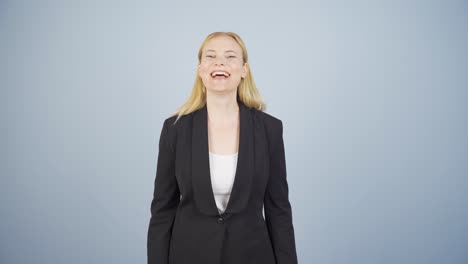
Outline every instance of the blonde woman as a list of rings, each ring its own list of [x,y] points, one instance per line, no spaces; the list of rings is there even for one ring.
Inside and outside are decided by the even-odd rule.
[[[297,260],[292,214],[288,193],[282,121],[264,112],[265,105],[256,87],[249,67],[247,50],[241,38],[233,32],[214,32],[206,37],[199,50],[197,75],[191,95],[175,114],[164,121],[160,136],[159,149],[147,241],[148,264],[296,264]]]

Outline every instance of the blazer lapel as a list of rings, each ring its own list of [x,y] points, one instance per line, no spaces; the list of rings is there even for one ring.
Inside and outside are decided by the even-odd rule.
[[[191,156],[192,172],[192,185],[195,202],[199,210],[203,213],[209,215],[219,215],[213,192],[211,180],[209,159],[207,111],[206,103],[205,106],[194,112],[192,128],[192,138],[191,142],[192,146]],[[231,193],[226,209],[224,213],[236,213],[241,211],[247,204],[250,194],[252,179],[254,175],[255,164],[254,155],[254,131],[253,120],[250,110],[243,103],[239,101],[240,133],[237,166],[233,185]]]

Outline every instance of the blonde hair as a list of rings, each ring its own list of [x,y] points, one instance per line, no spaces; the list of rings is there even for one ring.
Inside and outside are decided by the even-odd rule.
[[[247,75],[243,78],[241,80],[237,89],[237,100],[249,107],[262,111],[266,111],[266,106],[255,84],[248,61],[248,55],[246,47],[240,36],[233,32],[213,32],[207,36],[200,46],[198,53],[198,64],[201,63],[203,49],[207,42],[212,39],[219,36],[226,36],[230,37],[236,41],[242,49],[243,61],[247,68]],[[171,116],[178,115],[178,116],[174,123],[182,116],[193,112],[203,107],[206,103],[206,88],[197,72],[195,81],[190,96],[184,104],[178,108],[178,110]]]

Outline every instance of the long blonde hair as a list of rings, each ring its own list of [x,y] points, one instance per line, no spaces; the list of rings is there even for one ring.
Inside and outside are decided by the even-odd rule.
[[[246,47],[240,36],[233,32],[213,32],[207,36],[200,46],[198,53],[198,64],[201,64],[202,52],[204,47],[207,42],[213,38],[220,36],[227,36],[233,38],[238,43],[242,50],[243,60],[247,67],[247,75],[241,79],[240,83],[237,89],[237,100],[242,102],[247,106],[262,111],[266,111],[266,106],[255,84],[248,61],[248,55]],[[189,114],[203,107],[206,103],[206,88],[197,72],[195,81],[190,96],[184,104],[178,108],[178,110],[171,116],[178,115],[178,116],[174,123],[183,115]]]

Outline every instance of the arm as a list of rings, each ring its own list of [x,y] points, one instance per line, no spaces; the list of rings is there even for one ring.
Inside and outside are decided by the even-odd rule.
[[[275,122],[273,127],[270,131],[270,175],[264,199],[264,203],[265,219],[274,251],[277,264],[297,264],[298,262],[296,253],[294,232],[292,220],[292,211],[288,196],[288,188],[286,166],[283,136],[283,131],[282,120]]]
[[[166,119],[161,132],[159,143],[159,150],[154,188],[153,199],[151,203],[151,216],[149,224],[147,239],[147,250],[148,264],[168,264],[169,245],[171,236],[173,223],[178,205],[180,200],[180,194],[175,175],[175,154],[171,146],[170,134],[166,123],[168,123]]]

